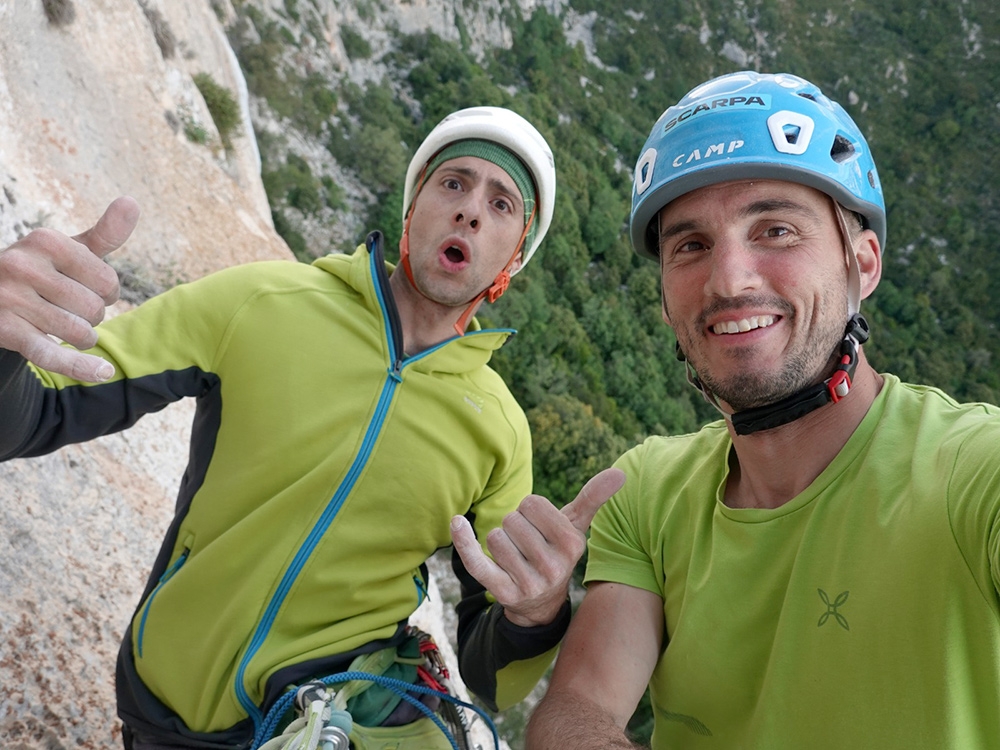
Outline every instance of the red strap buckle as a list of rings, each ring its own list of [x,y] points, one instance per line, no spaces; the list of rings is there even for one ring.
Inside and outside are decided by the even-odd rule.
[[[851,357],[849,354],[843,356],[840,364],[827,383],[827,389],[834,404],[849,394],[852,385],[851,377],[847,369],[851,362]]]
[[[509,286],[511,279],[509,272],[505,270],[500,273],[494,281],[494,284],[487,290],[487,297],[490,303],[494,303],[499,297],[503,295]]]

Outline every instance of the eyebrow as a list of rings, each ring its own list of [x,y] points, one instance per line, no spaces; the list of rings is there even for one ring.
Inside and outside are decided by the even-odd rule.
[[[516,187],[512,190],[505,182],[498,178],[493,177],[487,180],[487,185],[495,191],[500,192],[504,194],[519,204],[523,204],[520,192]],[[472,167],[458,166],[443,167],[445,172],[451,172],[468,178],[474,180],[480,179],[480,172]]]
[[[777,211],[791,211],[803,214],[812,219],[819,219],[818,214],[811,208],[801,203],[787,199],[773,198],[753,202],[740,209],[739,216],[744,218]],[[695,220],[682,220],[660,229],[659,234],[660,242],[673,236],[696,229],[698,225]]]

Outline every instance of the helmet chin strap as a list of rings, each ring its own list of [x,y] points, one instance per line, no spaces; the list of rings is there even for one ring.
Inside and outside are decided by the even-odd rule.
[[[848,309],[849,317],[844,336],[840,344],[837,363],[831,376],[823,382],[809,386],[773,403],[740,411],[730,415],[723,410],[716,395],[705,386],[677,344],[676,351],[677,358],[685,363],[688,381],[701,392],[705,399],[731,422],[737,435],[747,435],[788,424],[830,403],[837,403],[848,394],[853,384],[853,378],[858,362],[859,347],[867,341],[870,335],[869,324],[860,312],[861,286],[859,265],[851,240],[844,209],[834,200],[834,210],[843,240],[848,268]]]
[[[400,263],[411,285],[415,289],[422,294],[415,282],[412,272],[411,265],[409,259],[409,249],[408,244],[409,230],[416,198],[422,188],[426,174],[427,164],[425,164],[416,183],[413,199],[412,199],[407,213],[402,236],[400,242]]]
[[[537,206],[536,202],[512,254],[505,266],[498,274],[490,285],[472,299],[453,326],[458,336],[463,336],[473,315],[481,302],[485,299],[492,303],[499,299],[509,286],[512,274],[511,270],[517,258],[535,218]],[[435,301],[421,290],[414,278],[409,257],[409,230],[415,204],[424,180],[424,174],[421,173],[408,211],[400,244],[400,263],[412,287],[427,300]]]
[[[858,363],[858,347],[867,341],[869,334],[868,323],[860,313],[854,313],[849,320],[840,348],[838,362],[831,377],[823,382],[803,389],[775,403],[734,413],[729,417],[737,435],[746,435],[787,424],[829,403],[837,403],[848,394],[852,386],[852,379]]]

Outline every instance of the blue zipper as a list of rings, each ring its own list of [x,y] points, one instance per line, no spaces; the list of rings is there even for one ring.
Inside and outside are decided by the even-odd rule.
[[[376,442],[394,393],[401,381],[401,371],[406,362],[402,347],[401,326],[396,308],[387,299],[384,289],[388,289],[388,278],[382,258],[381,235],[373,232],[368,239],[372,277],[379,306],[383,317],[388,349],[394,359],[360,449],[343,481],[336,491],[316,524],[286,570],[259,623],[238,668],[235,680],[235,690],[238,701],[253,721],[256,733],[263,721],[263,714],[246,690],[245,675],[250,663],[265,641],[283,603],[298,576],[349,495]]]
[[[244,683],[244,677],[250,662],[264,642],[281,606],[306,562],[333,521],[353,487],[374,446],[394,391],[399,383],[398,379],[388,378],[384,385],[373,417],[359,452],[351,466],[344,481],[338,488],[318,521],[288,567],[258,626],[238,669],[235,684],[238,700],[254,721],[255,729],[259,727],[263,717],[260,710],[247,693]]]
[[[415,586],[416,586],[418,602],[417,603],[418,607],[422,604],[425,598],[430,598],[425,584],[421,577],[417,575],[412,576]]]
[[[190,553],[190,548],[185,548],[177,560],[168,568],[164,572],[161,576],[156,586],[147,599],[140,622],[137,640],[138,656],[142,659],[143,651],[144,631],[153,600],[163,587],[184,564]]]

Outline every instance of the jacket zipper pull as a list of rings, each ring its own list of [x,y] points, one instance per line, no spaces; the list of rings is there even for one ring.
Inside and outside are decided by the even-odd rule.
[[[402,378],[401,373],[404,363],[404,359],[400,357],[396,359],[393,366],[388,371],[388,376],[398,383],[401,383]]]

